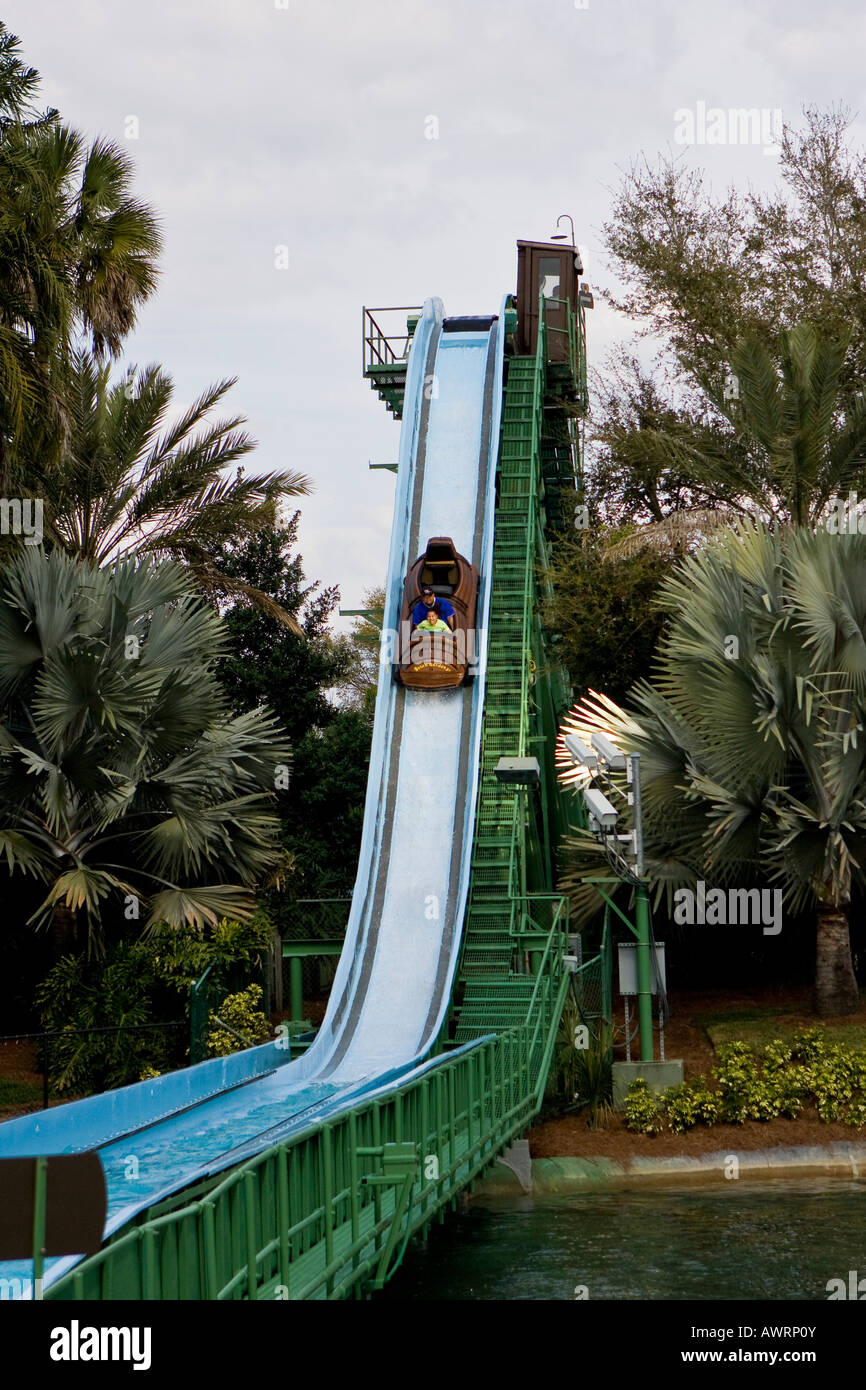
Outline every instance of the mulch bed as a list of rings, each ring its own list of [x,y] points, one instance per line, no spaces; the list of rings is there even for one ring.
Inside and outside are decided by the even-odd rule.
[[[822,1123],[814,1109],[807,1109],[796,1121],[780,1118],[765,1122],[748,1121],[742,1125],[697,1126],[681,1135],[667,1132],[654,1136],[630,1133],[621,1115],[608,1116],[603,1128],[589,1129],[585,1114],[569,1115],[536,1123],[528,1136],[532,1158],[577,1157],[605,1157],[620,1161],[636,1157],[665,1157],[763,1149],[779,1146],[826,1145],[836,1142],[855,1143],[866,1141],[866,1129],[838,1123]],[[706,1031],[696,1019],[713,1014],[735,1015],[763,1008],[783,1008],[778,1017],[780,1025],[806,1028],[821,1024],[866,1024],[866,1005],[858,1014],[819,1021],[812,1010],[810,992],[806,990],[717,992],[671,997],[672,1016],[665,1030],[665,1057],[684,1060],[686,1079],[709,1073],[717,1058]]]

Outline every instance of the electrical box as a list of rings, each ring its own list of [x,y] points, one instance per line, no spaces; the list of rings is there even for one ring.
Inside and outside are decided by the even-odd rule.
[[[619,994],[632,996],[638,994],[637,949],[637,943],[618,943]],[[654,950],[655,962],[655,969],[652,968],[653,962],[652,948],[650,948],[650,976],[651,992],[654,996],[659,993],[658,985],[661,980],[662,991],[666,994],[665,953],[664,943],[656,943]]]

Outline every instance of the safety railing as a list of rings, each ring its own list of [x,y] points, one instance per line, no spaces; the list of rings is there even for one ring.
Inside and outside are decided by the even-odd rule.
[[[388,306],[369,308],[362,308],[362,370],[365,375],[372,369],[388,367],[397,364],[405,365],[408,357],[408,350],[414,331],[414,323],[423,310],[420,306]],[[396,331],[388,325],[383,326],[376,315],[383,316],[393,314],[406,315],[401,331]]]
[[[565,338],[569,374],[573,381],[577,392],[577,406],[582,413],[587,407],[586,387],[585,315],[582,305],[576,313],[568,300],[560,297],[546,297],[540,293],[539,325],[543,324],[547,333]],[[565,322],[564,327],[549,321],[553,314],[561,312]]]
[[[561,969],[567,926],[567,901],[539,894],[517,904],[517,912],[538,924],[543,911],[550,915],[550,927],[523,1024],[432,1059],[403,1084],[256,1156],[196,1199],[127,1231],[46,1291],[50,1299],[269,1299],[338,1298],[362,1287],[381,1287],[399,1263],[410,1235],[423,1229],[525,1129],[539,1108],[555,1039],[555,1025],[569,981]]]

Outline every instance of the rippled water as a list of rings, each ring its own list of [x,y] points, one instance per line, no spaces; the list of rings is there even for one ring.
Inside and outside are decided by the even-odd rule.
[[[574,1300],[577,1286],[585,1286],[590,1300],[781,1300],[826,1299],[829,1279],[847,1279],[851,1269],[866,1277],[866,1182],[840,1179],[748,1182],[720,1180],[719,1186],[639,1189],[477,1203],[431,1230],[426,1250],[411,1246],[400,1269],[381,1297],[402,1300]]]

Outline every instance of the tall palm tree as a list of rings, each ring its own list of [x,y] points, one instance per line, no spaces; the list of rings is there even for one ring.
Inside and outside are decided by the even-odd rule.
[[[33,874],[48,890],[32,921],[52,924],[56,945],[65,945],[85,922],[91,941],[97,943],[109,920],[141,915],[143,926],[216,923],[222,916],[245,917],[253,911],[256,886],[280,867],[279,821],[270,808],[279,778],[288,775],[289,743],[268,709],[233,716],[213,670],[226,642],[222,622],[212,608],[196,597],[189,576],[175,563],[131,558],[101,570],[58,552],[21,550],[0,576],[0,853],[10,870]]]
[[[309,479],[290,470],[246,477],[240,469],[227,478],[224,471],[255,448],[239,417],[210,421],[206,419],[234,383],[231,379],[209,387],[173,424],[170,419],[174,382],[161,367],[130,368],[125,379],[110,383],[108,364],[100,364],[89,351],[80,350],[72,354],[67,375],[70,422],[69,439],[58,466],[30,466],[30,490],[43,497],[45,540],[73,557],[99,566],[136,553],[177,559],[190,567],[199,586],[207,591],[247,598],[302,636],[298,622],[277,603],[251,585],[227,576],[219,565],[220,545],[228,539],[243,540],[273,526],[280,500],[309,492]]]
[[[866,536],[817,530],[771,531],[758,524],[743,523],[736,532],[688,557],[663,586],[661,602],[670,613],[670,626],[660,646],[657,679],[634,686],[627,711],[602,697],[588,700],[574,711],[571,726],[609,729],[624,749],[641,753],[648,873],[657,885],[682,885],[702,876],[715,885],[751,886],[757,873],[781,887],[786,907],[796,913],[811,905],[816,911],[815,1008],[824,1016],[857,1011],[858,993],[851,960],[848,915],[853,885],[866,883]],[[598,858],[586,859],[587,836],[576,836],[569,845],[568,888],[580,898]]]
[[[32,105],[38,76],[20,60],[18,39],[0,24],[0,475],[4,488],[26,478],[26,464],[37,446],[41,456],[64,439],[63,368],[69,347],[77,334],[84,334],[95,352],[115,356],[135,323],[139,306],[154,291],[161,240],[154,212],[132,195],[132,160],[116,145],[101,138],[89,142],[63,122],[55,110],[37,114]]]

